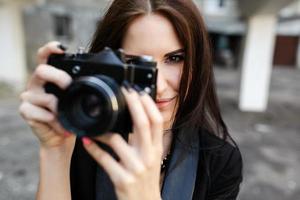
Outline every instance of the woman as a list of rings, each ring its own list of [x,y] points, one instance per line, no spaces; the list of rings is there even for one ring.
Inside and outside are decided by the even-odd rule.
[[[128,143],[117,134],[109,133],[98,137],[77,139],[60,125],[56,118],[56,110],[57,100],[53,95],[45,93],[43,87],[46,82],[51,82],[64,89],[72,82],[71,77],[63,71],[45,64],[49,55],[53,53],[64,53],[64,47],[57,42],[52,42],[39,49],[38,54],[39,65],[33,74],[26,90],[21,95],[20,112],[40,141],[40,178],[37,199],[152,199],[170,199],[174,200],[197,199],[236,199],[241,181],[242,162],[240,152],[228,133],[221,116],[215,92],[210,49],[206,30],[199,11],[191,0],[114,0],[99,24],[91,45],[90,52],[99,52],[106,46],[116,49],[123,48],[126,55],[126,61],[131,64],[138,55],[151,55],[157,63],[158,73],[156,102],[138,88],[125,84],[122,90],[128,105],[133,121],[133,132],[129,137]],[[117,161],[94,142],[101,142],[111,147],[121,160]]]

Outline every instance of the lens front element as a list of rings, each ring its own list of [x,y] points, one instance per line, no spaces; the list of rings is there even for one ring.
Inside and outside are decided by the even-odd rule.
[[[99,118],[100,115],[101,117],[102,109],[103,105],[100,99],[97,95],[93,94],[89,94],[87,95],[82,97],[81,101],[81,105],[82,109],[86,115],[92,118]]]
[[[121,92],[118,84],[112,79],[108,77],[98,75],[100,76],[89,76],[81,77],[73,82],[66,91],[65,97],[60,101],[58,106],[59,112],[59,118],[65,128],[80,136],[93,136],[112,131],[118,118],[125,108],[124,98],[121,98]]]

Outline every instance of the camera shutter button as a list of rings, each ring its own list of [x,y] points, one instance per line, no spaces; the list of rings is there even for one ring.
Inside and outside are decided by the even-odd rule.
[[[73,67],[72,70],[73,75],[74,74],[78,74],[80,72],[81,68],[81,67],[77,65]]]

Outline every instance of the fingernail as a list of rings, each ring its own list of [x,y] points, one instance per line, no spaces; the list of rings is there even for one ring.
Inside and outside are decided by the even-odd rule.
[[[141,95],[142,95],[146,94],[144,90],[140,87],[138,85],[134,85],[133,88]]]
[[[126,88],[126,89],[128,92],[132,92],[133,91],[131,86],[129,82],[125,80],[125,82],[124,80],[122,85]]]
[[[84,137],[83,136],[82,141],[84,144],[85,145],[89,145],[93,142],[89,139],[90,138]]]
[[[64,133],[65,138],[66,137],[68,137],[72,135],[70,132],[66,131]]]
[[[64,51],[68,50],[67,49],[67,47],[62,44],[58,44],[58,48],[59,48]]]

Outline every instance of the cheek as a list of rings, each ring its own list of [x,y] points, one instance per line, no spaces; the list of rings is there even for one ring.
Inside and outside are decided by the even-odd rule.
[[[169,81],[169,83],[174,90],[178,92],[179,88],[179,86],[181,78],[181,73],[182,75],[181,71],[182,71],[180,67],[178,67],[172,70],[168,73]]]

